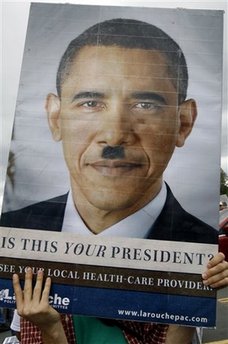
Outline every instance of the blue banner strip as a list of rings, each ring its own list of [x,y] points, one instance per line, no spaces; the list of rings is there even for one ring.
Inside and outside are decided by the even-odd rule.
[[[94,316],[107,318],[124,319],[148,322],[169,323],[173,323],[190,326],[203,327],[211,327],[215,326],[216,316],[215,312],[216,302],[216,298],[206,298],[190,296],[170,295],[163,294],[121,290],[69,286],[67,285],[59,285],[53,284],[50,298],[50,302],[60,313],[69,313]],[[15,300],[11,281],[2,279],[0,282],[0,307],[15,308]]]

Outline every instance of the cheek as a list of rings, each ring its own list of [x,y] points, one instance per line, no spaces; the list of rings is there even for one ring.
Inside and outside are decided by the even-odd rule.
[[[144,151],[146,155],[148,160],[149,160],[150,170],[155,168],[164,170],[164,169],[169,161],[175,148],[177,137],[177,131],[178,133],[176,121],[172,121],[162,122],[157,121],[156,125],[153,124],[147,125],[147,129],[144,125],[144,132],[141,127],[141,133],[140,133],[142,145]]]
[[[84,144],[88,141],[89,141],[92,135],[93,135],[94,127],[92,121],[77,119],[73,118],[73,119],[69,118],[65,118],[65,119],[61,121],[61,127],[62,137],[63,141],[68,142],[68,144],[75,145],[80,145]]]
[[[176,121],[169,122],[163,123],[158,121],[157,123],[148,123],[145,125],[138,127],[138,131],[142,145],[146,151],[151,152],[158,154],[168,152],[174,148],[177,139],[178,127]]]
[[[81,157],[89,145],[90,143],[90,133],[88,123],[86,126],[82,125],[81,121],[68,121],[64,120],[65,124],[62,128],[62,142],[63,146],[64,156],[67,162],[68,166],[72,166],[79,165]]]

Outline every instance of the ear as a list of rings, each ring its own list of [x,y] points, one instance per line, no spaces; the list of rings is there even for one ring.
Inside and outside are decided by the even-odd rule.
[[[179,114],[179,130],[177,138],[176,145],[178,147],[182,147],[184,144],[187,137],[188,137],[192,130],[195,121],[197,116],[197,111],[196,102],[192,99],[191,99],[184,101],[179,107],[178,116]]]
[[[60,141],[61,139],[61,135],[60,116],[60,108],[61,106],[59,97],[51,93],[47,95],[45,107],[47,114],[48,118],[48,122],[50,130],[51,130],[52,136],[55,141]]]

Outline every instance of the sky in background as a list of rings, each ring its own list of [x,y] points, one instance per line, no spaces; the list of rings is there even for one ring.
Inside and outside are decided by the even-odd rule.
[[[2,129],[0,153],[1,155],[0,167],[1,171],[0,178],[0,207],[1,201],[10,142],[16,102],[22,59],[30,5],[30,1],[3,1],[2,13],[3,21],[2,31],[3,37],[2,52],[3,66],[2,70],[3,82],[2,97],[1,101],[2,105],[2,110],[0,116],[0,126]],[[179,8],[210,9],[225,10],[224,21],[225,30],[224,42],[227,42],[227,1],[190,1],[192,2],[164,1],[128,1],[110,1],[107,3],[107,1],[68,1],[68,3],[76,4],[108,5],[131,6],[145,6],[165,8]],[[228,120],[227,109],[227,59],[224,58],[224,74],[223,111],[222,132],[221,155],[221,166],[228,174],[228,161],[227,124]],[[227,56],[227,44],[224,45],[224,56]],[[50,3],[62,3],[58,1],[47,1]],[[48,2],[40,0],[32,2]]]

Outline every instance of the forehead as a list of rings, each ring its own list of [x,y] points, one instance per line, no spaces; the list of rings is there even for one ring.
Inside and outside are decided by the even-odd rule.
[[[168,70],[168,66],[165,55],[158,51],[154,50],[135,49],[116,46],[85,46],[77,53],[69,68],[67,77],[63,83],[62,87],[73,87],[76,85],[86,85],[95,82],[97,88],[101,87],[111,87],[111,83],[116,86],[119,83],[129,88],[142,84],[146,87],[153,84],[160,88],[162,84],[167,84],[171,82]]]
[[[79,71],[89,67],[91,69],[92,67],[94,72],[96,70],[93,68],[97,66],[97,70],[99,73],[99,69],[104,68],[117,67],[122,68],[123,72],[129,70],[135,71],[135,67],[140,70],[149,68],[155,72],[155,71],[159,65],[161,73],[161,69],[162,70],[167,72],[167,63],[166,58],[164,54],[156,50],[150,50],[126,48],[121,47],[117,46],[85,46],[78,51],[71,64],[69,73],[72,74],[76,68]]]

